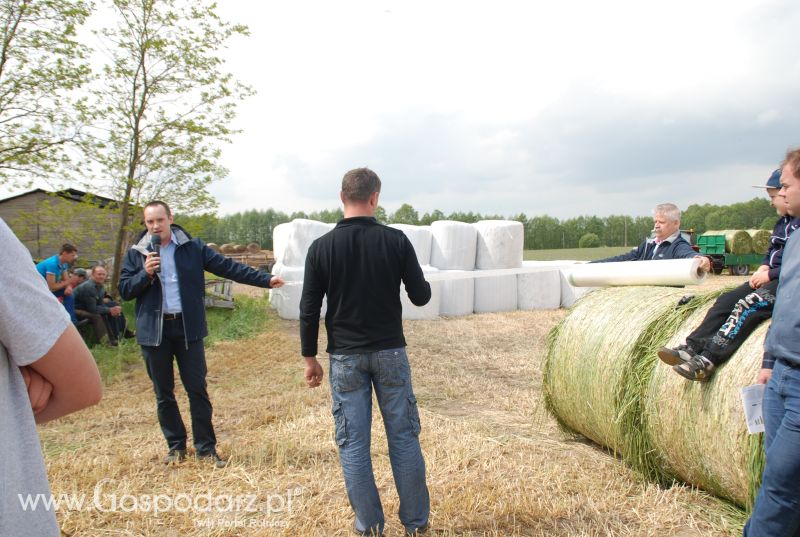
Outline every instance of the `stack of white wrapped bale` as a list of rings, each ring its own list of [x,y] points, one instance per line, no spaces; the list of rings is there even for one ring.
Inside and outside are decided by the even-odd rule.
[[[312,242],[332,229],[335,225],[306,219],[296,219],[291,222],[278,225],[273,229],[273,252],[276,262],[271,273],[281,277],[288,283],[284,287],[270,290],[270,302],[277,311],[280,317],[286,319],[299,319],[299,310],[306,255]],[[321,315],[325,314],[326,304],[324,300]]]
[[[477,232],[476,270],[514,269],[522,266],[524,239],[524,227],[520,221],[486,220],[473,224]],[[475,278],[474,313],[515,311],[518,305],[517,288],[517,274]]]
[[[401,284],[400,295],[404,319],[434,319],[440,316],[461,316],[476,313],[569,307],[581,296],[592,289],[574,288],[561,273],[575,261],[539,262],[523,261],[524,225],[515,221],[488,220],[470,224],[453,221],[438,221],[429,226],[394,224],[390,226],[403,232],[411,242],[418,260],[431,285],[432,297],[429,303],[422,307],[413,306]],[[298,319],[306,252],[312,242],[335,226],[308,220],[296,220],[275,227],[273,239],[276,262],[273,272],[288,281],[285,287],[271,292],[271,302],[282,318]]]
[[[431,226],[432,241],[431,246],[431,265],[439,269],[444,276],[451,274],[468,276],[469,277],[441,281],[440,314],[446,316],[461,316],[473,313],[474,307],[474,278],[471,277],[475,267],[475,261],[477,250],[477,230],[472,226],[463,222],[449,221],[435,221]]]

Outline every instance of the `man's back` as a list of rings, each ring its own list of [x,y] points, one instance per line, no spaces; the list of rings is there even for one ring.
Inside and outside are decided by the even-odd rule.
[[[327,295],[328,309],[326,324],[328,335],[328,352],[350,353],[381,350],[406,346],[402,331],[402,308],[399,295],[400,281],[404,283],[410,299],[416,305],[425,305],[431,297],[430,286],[425,280],[412,246],[401,231],[381,225],[373,217],[359,217],[345,218],[337,224],[336,228],[313,243],[307,255],[303,293],[300,307],[301,337],[304,356],[315,356],[320,306],[323,296]]]

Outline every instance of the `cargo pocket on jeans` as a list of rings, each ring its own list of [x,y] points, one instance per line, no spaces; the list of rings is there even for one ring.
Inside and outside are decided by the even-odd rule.
[[[346,419],[344,414],[344,410],[340,401],[334,401],[332,409],[335,425],[335,440],[338,446],[341,447],[345,445],[347,440],[347,436]]]
[[[408,398],[408,415],[411,427],[412,432],[414,436],[418,436],[421,431],[421,426],[417,404],[416,398],[413,395]]]

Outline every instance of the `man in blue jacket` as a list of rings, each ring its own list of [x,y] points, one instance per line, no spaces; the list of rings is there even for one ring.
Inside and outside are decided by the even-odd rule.
[[[245,284],[267,288],[276,288],[283,285],[283,279],[241,264],[215,252],[200,240],[191,238],[180,226],[174,225],[170,208],[163,201],[152,201],[144,207],[144,222],[147,229],[127,253],[122,267],[119,285],[120,294],[124,300],[136,299],[136,338],[141,347],[148,374],[152,381],[156,397],[158,418],[169,449],[164,463],[180,462],[186,455],[187,433],[174,396],[173,358],[177,363],[178,369],[189,399],[195,450],[198,458],[210,460],[218,467],[225,467],[228,463],[218,455],[212,421],[212,408],[206,388],[206,366],[203,339],[208,334],[204,307],[205,271]],[[155,247],[153,239],[160,237],[160,247]]]
[[[680,234],[680,221],[681,211],[677,206],[671,203],[664,203],[656,206],[653,212],[654,216],[654,237],[646,239],[639,247],[623,254],[594,261],[591,263],[656,260],[679,259],[701,257],[701,270],[707,272],[711,270],[711,263],[710,259],[696,252],[689,243]]]

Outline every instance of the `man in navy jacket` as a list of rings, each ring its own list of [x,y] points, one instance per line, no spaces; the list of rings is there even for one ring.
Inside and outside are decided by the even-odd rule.
[[[593,261],[591,263],[656,260],[679,259],[701,257],[701,270],[707,272],[711,270],[711,263],[710,259],[696,252],[689,243],[680,235],[680,221],[681,211],[677,206],[671,203],[664,203],[656,206],[653,212],[654,216],[654,238],[648,238],[637,248],[623,254]]]
[[[204,307],[205,271],[245,284],[275,289],[284,283],[281,278],[243,265],[213,251],[199,239],[192,239],[186,231],[174,224],[170,208],[163,201],[152,201],[144,207],[144,222],[147,229],[129,250],[123,263],[119,285],[120,294],[124,300],[136,299],[136,338],[141,347],[148,374],[152,380],[157,402],[158,419],[169,448],[165,463],[179,462],[185,458],[187,435],[174,395],[173,359],[177,362],[180,375],[189,398],[196,457],[209,460],[221,468],[228,463],[216,453],[216,440],[212,423],[212,408],[206,388],[206,367],[203,339],[208,333]],[[160,237],[160,247],[156,248],[153,243],[154,236]]]

